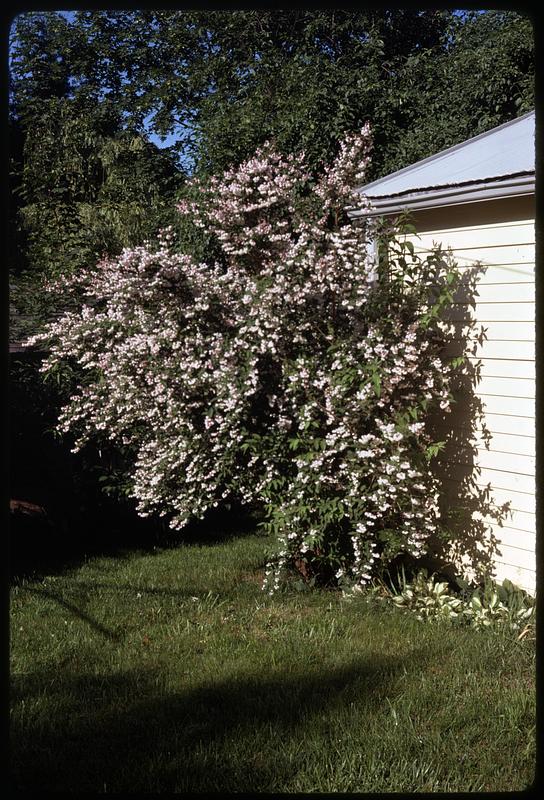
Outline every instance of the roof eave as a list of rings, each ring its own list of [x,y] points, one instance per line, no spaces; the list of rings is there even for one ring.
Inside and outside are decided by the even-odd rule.
[[[535,194],[535,174],[531,173],[520,176],[507,176],[494,180],[457,185],[441,186],[391,195],[375,196],[361,192],[370,202],[370,208],[358,211],[347,211],[351,219],[398,213],[407,210],[417,210],[497,199],[504,199],[517,196]]]
[[[475,143],[490,139],[493,141],[499,132],[509,129],[513,127],[518,127],[520,123],[527,120],[532,117],[535,117],[535,111],[533,110],[523,115],[454,145],[441,151],[411,164],[359,188],[370,194],[376,189],[379,191],[384,182],[388,182],[394,179],[414,173],[418,173],[423,168],[440,162],[446,157],[461,153],[468,148],[471,148]],[[509,170],[507,174],[514,174],[514,170]]]

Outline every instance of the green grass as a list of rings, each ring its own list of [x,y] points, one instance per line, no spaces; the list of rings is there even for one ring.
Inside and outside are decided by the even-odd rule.
[[[11,590],[11,738],[13,778],[16,790],[86,792],[408,792],[511,791],[526,788],[535,776],[534,643],[493,633],[421,623],[395,609],[341,599],[338,594],[326,591],[268,596],[259,588],[267,541],[256,535],[205,546],[185,545],[178,548],[95,558],[63,574],[21,582]]]

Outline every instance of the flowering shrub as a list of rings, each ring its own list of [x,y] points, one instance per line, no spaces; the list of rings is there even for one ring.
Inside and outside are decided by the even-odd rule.
[[[421,260],[408,245],[390,243],[387,258],[374,259],[368,244],[379,232],[367,225],[351,225],[345,208],[365,208],[366,200],[351,188],[362,181],[369,161],[370,141],[368,127],[346,137],[334,162],[317,179],[306,172],[303,155],[283,157],[267,143],[248,161],[203,185],[194,180],[178,211],[217,238],[221,258],[213,263],[198,263],[189,254],[176,252],[173,230],[165,230],[155,244],[146,243],[64,281],[63,291],[84,292],[81,311],[68,312],[32,342],[48,342],[51,349],[43,368],[47,373],[67,365],[76,370],[76,387],[60,416],[59,429],[75,434],[75,447],[105,439],[133,454],[130,488],[140,514],[168,515],[172,529],[182,529],[189,519],[230,498],[264,504],[267,529],[278,537],[278,553],[267,569],[267,585],[272,591],[293,567],[308,581],[366,583],[377,569],[400,553],[421,554],[439,530],[438,485],[428,466],[441,444],[430,440],[424,424],[430,412],[447,413],[450,405],[450,377],[458,365],[440,357],[450,328],[440,315],[452,300],[457,275],[438,251]]]

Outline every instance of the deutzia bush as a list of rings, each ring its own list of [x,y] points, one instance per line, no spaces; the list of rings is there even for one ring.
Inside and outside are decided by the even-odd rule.
[[[82,309],[67,313],[31,342],[48,344],[51,351],[42,368],[47,372],[70,367],[78,380],[59,420],[60,430],[75,435],[75,447],[107,440],[133,454],[129,487],[141,515],[167,515],[172,528],[181,530],[190,519],[231,498],[260,503],[266,511],[266,528],[278,537],[278,552],[266,571],[270,591],[294,568],[308,581],[366,584],[377,570],[401,553],[421,554],[439,529],[438,486],[428,466],[440,446],[429,440],[424,424],[431,411],[448,412],[452,366],[440,357],[449,330],[440,313],[451,302],[456,276],[438,251],[421,260],[407,246],[391,243],[385,256],[375,261],[368,244],[379,231],[350,222],[345,209],[365,208],[365,199],[351,188],[363,181],[371,147],[368,127],[344,139],[336,160],[317,177],[307,174],[303,155],[284,157],[267,143],[248,161],[205,184],[194,180],[178,211],[217,240],[220,258],[212,263],[197,263],[191,255],[178,252],[171,229],[164,231],[157,242],[130,249],[64,282],[62,291],[83,292]]]

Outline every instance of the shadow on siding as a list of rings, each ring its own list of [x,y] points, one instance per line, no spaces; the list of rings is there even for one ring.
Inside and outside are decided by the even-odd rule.
[[[433,543],[437,558],[448,566],[452,578],[462,564],[467,577],[479,580],[493,574],[495,556],[500,554],[498,542],[490,527],[491,522],[502,526],[509,511],[509,504],[498,505],[494,503],[490,485],[480,486],[481,471],[477,464],[477,437],[483,437],[487,448],[491,437],[484,424],[484,402],[475,394],[480,378],[481,362],[469,359],[486,338],[485,330],[474,317],[478,281],[486,268],[477,263],[461,274],[455,300],[458,304],[450,318],[453,322],[453,332],[443,352],[450,357],[465,356],[465,360],[456,370],[453,382],[454,405],[450,412],[435,416],[429,420],[428,427],[432,439],[445,442],[445,447],[431,463],[433,471],[440,482],[440,509],[446,537]]]

